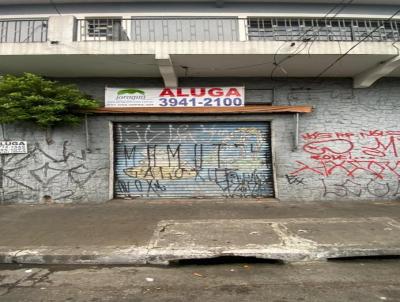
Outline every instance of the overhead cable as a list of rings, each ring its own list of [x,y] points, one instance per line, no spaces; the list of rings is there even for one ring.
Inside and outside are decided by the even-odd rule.
[[[320,78],[323,75],[340,61],[344,58],[353,50],[370,37],[378,30],[385,25],[381,25],[374,28],[374,29],[358,42],[349,49],[343,54],[325,68],[314,78],[316,79]],[[383,22],[383,24],[392,20],[396,15],[400,13],[400,9],[398,9],[394,14]]]

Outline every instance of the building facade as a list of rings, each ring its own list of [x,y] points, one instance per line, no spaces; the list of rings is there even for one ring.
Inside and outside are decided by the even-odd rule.
[[[26,141],[29,149],[23,154],[1,154],[0,181],[0,203],[37,203],[46,200],[57,202],[103,202],[115,198],[145,199],[186,198],[276,198],[283,201],[380,200],[400,199],[400,105],[400,61],[398,44],[400,31],[399,1],[383,1],[377,6],[371,1],[259,1],[248,3],[237,1],[154,1],[122,1],[118,3],[103,1],[22,1],[0,0],[0,74],[36,73],[66,83],[73,83],[100,102],[101,108],[89,114],[79,127],[54,128],[51,142],[44,131],[28,124],[2,125],[1,142]],[[122,103],[121,107],[110,106],[110,91],[117,91],[120,100],[139,100],[152,91],[160,91],[158,100],[166,99],[161,107],[131,106]]]

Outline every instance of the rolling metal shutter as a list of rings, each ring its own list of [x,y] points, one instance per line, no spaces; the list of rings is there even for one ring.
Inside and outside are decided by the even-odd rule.
[[[203,197],[224,198],[247,198],[274,197],[271,152],[271,135],[270,124],[265,122],[219,122],[217,123],[114,123],[114,133],[115,179],[114,183],[115,197],[120,198],[130,197],[155,198],[199,198]]]

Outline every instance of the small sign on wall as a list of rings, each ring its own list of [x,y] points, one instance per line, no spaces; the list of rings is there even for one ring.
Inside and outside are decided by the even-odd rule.
[[[0,141],[0,154],[23,154],[28,153],[27,146],[27,142],[25,141]]]

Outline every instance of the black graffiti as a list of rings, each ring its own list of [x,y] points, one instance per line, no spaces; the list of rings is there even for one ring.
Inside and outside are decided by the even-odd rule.
[[[51,195],[53,200],[59,201],[70,200],[68,201],[80,200],[87,196],[87,184],[98,171],[106,168],[89,169],[86,164],[86,150],[70,151],[69,145],[69,141],[62,142],[62,153],[60,157],[54,156],[43,150],[39,143],[34,144],[27,154],[1,155],[0,176],[0,203],[4,203],[20,201],[37,201],[41,199],[42,195]]]
[[[194,186],[207,188],[215,185],[217,190],[221,190],[221,195],[228,197],[263,197],[272,195],[272,171],[267,166],[266,160],[261,158],[265,156],[260,144],[247,143],[236,143],[237,139],[244,141],[240,138],[232,136],[232,132],[226,132],[225,138],[220,138],[221,143],[211,143],[205,144],[188,142],[190,137],[194,140],[191,132],[185,133],[186,140],[180,139],[178,144],[167,143],[149,144],[146,137],[140,139],[141,144],[133,143],[125,143],[123,148],[117,148],[116,159],[122,156],[125,160],[125,167],[118,166],[116,176],[116,189],[117,195],[139,194],[144,196],[153,195],[157,196],[168,189],[168,186],[185,186],[186,182],[180,184],[172,181],[186,180]],[[133,183],[126,183],[126,176],[132,178]],[[165,137],[159,136],[160,140],[166,142]],[[201,191],[200,195],[209,193]],[[183,133],[188,130],[182,128]],[[304,183],[300,179],[296,182]],[[119,185],[119,181],[124,182]]]
[[[173,165],[176,166],[179,168],[181,167],[181,145],[179,144],[175,150],[174,152],[169,144],[168,146],[167,144],[167,148],[168,164],[170,168],[171,166],[171,162],[172,162],[171,158],[174,159],[176,158],[177,160],[177,165]]]
[[[129,147],[125,145],[124,148],[124,152],[125,164],[126,166],[133,165],[131,166],[136,166],[135,158],[136,156],[136,146],[131,147],[133,148],[127,148]]]
[[[300,184],[304,185],[305,184],[304,182],[304,178],[298,177],[299,176],[289,175],[285,175],[287,182],[291,185],[302,185]]]
[[[161,192],[165,192],[167,190],[166,186],[161,184],[160,180],[140,180],[128,181],[118,180],[117,183],[118,193],[130,198],[141,197],[151,197],[154,192],[159,198]]]
[[[268,183],[270,183],[270,177],[269,173],[261,172],[255,170],[251,173],[246,173],[231,169],[225,168],[227,169],[208,169],[208,180],[213,181],[219,186],[224,193],[226,197],[252,197],[252,198],[268,196]]]
[[[156,167],[157,163],[156,155],[157,145],[147,145],[147,163],[148,167]]]
[[[400,179],[394,185],[388,182],[380,181],[373,179],[364,184],[357,182],[351,179],[347,179],[340,183],[328,184],[325,179],[321,179],[324,188],[323,197],[327,197],[331,195],[341,197],[366,197],[370,196],[374,197],[379,198],[390,196],[394,197],[400,195]]]
[[[142,150],[135,145],[135,146],[124,145],[122,153],[125,162],[125,166],[130,167],[137,167],[138,154],[142,154],[143,159],[145,158],[147,168],[148,167],[159,167],[158,163],[166,160],[168,163],[168,167],[174,167],[181,168],[183,160],[182,149],[182,144],[173,145],[169,144],[165,145],[147,144],[141,148]],[[205,156],[215,159],[217,163],[217,168],[222,168],[223,162],[225,160],[231,156],[230,148],[240,148],[243,150],[247,147],[242,144],[213,144],[209,145],[199,144],[193,144],[191,147],[185,146],[185,159],[189,160],[193,162],[193,168],[200,169],[203,167]],[[249,152],[254,153],[258,152],[254,148],[253,144],[248,144]],[[208,145],[214,147],[205,154],[205,150]],[[226,156],[223,155],[223,151],[227,151]]]
[[[217,156],[218,168],[221,168],[221,148],[224,146],[226,146],[226,144],[214,144],[212,145],[217,146]]]
[[[194,146],[194,165],[196,169],[196,171],[200,171],[203,165],[203,146],[201,143],[200,145],[196,144]],[[197,175],[196,176],[197,178]]]

